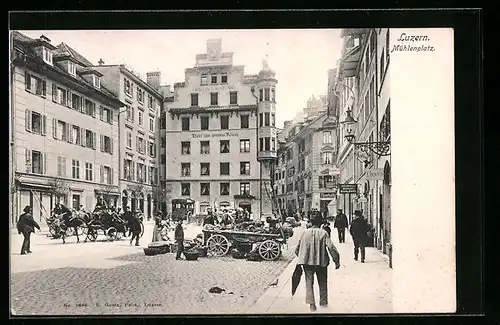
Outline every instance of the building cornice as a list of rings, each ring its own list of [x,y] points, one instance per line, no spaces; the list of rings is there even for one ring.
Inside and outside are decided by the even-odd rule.
[[[159,99],[163,99],[163,97],[159,92],[159,91],[155,89],[150,85],[146,82],[137,76],[128,69],[124,65],[120,65],[119,67],[121,72],[123,73],[133,80],[134,82],[139,84],[144,88],[145,88]]]
[[[197,116],[201,114],[219,115],[221,113],[229,113],[234,114],[235,112],[238,116],[240,112],[257,112],[257,105],[241,105],[239,106],[228,106],[206,107],[197,107],[175,108],[169,108],[168,111],[174,118],[185,114],[189,114]]]

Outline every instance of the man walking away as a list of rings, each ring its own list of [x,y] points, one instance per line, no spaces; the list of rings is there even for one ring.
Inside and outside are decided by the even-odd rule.
[[[32,231],[34,234],[34,228],[40,229],[40,227],[31,214],[32,210],[30,206],[27,206],[23,209],[24,213],[20,215],[18,220],[17,227],[19,234],[23,234],[24,238],[21,250],[21,255],[25,255],[28,253],[32,253],[30,249],[30,238]]]
[[[181,260],[181,255],[184,251],[184,231],[182,226],[183,220],[184,219],[180,218],[175,229],[175,239],[177,246],[176,260]]]
[[[329,252],[335,264],[337,270],[340,266],[340,256],[327,233],[324,229],[321,229],[322,219],[320,215],[316,214],[311,221],[312,226],[303,232],[296,248],[295,254],[298,256],[298,265],[302,265],[305,273],[306,289],[306,303],[310,305],[310,311],[316,311],[316,307],[313,286],[315,273],[318,281],[320,297],[320,306],[325,307],[328,305],[328,291],[327,268],[329,264],[329,259],[328,252]]]
[[[345,230],[348,226],[348,222],[347,218],[345,214],[343,214],[342,209],[338,209],[338,212],[334,222],[334,228],[337,228],[338,236],[339,243],[345,243]]]
[[[350,231],[354,244],[354,258],[357,262],[358,258],[358,254],[361,250],[361,263],[364,263],[365,259],[365,247],[367,240],[367,233],[369,228],[366,219],[362,215],[361,210],[355,210],[355,219],[352,221]]]

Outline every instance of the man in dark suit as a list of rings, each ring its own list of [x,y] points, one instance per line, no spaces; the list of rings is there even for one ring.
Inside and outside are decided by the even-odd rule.
[[[23,209],[24,213],[20,215],[18,220],[17,227],[19,234],[23,234],[24,238],[21,250],[21,255],[25,255],[28,253],[32,253],[30,249],[30,237],[32,232],[33,234],[36,227],[40,231],[40,227],[34,219],[32,215],[32,210],[30,206],[27,206]]]
[[[181,260],[181,255],[184,251],[184,230],[182,226],[183,220],[179,218],[177,225],[175,229],[175,239],[177,246],[176,260]]]
[[[358,258],[358,254],[361,250],[361,263],[364,263],[365,259],[365,248],[368,238],[367,231],[368,233],[369,228],[368,224],[366,220],[363,216],[360,210],[355,210],[355,219],[351,223],[350,232],[352,236],[354,244],[354,258],[357,262]]]
[[[339,243],[345,243],[345,230],[348,226],[348,222],[347,218],[345,214],[343,214],[342,209],[338,209],[338,212],[334,222],[334,228],[337,228],[338,233],[338,237]]]

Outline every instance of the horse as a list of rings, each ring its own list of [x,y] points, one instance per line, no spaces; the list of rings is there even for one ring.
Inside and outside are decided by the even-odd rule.
[[[77,244],[80,241],[78,231],[78,227],[82,227],[82,226],[86,225],[86,222],[79,216],[74,213],[68,218],[62,218],[60,223],[59,226],[60,231],[59,232],[63,241],[63,244],[65,244],[65,239],[67,236],[67,230],[71,228],[72,228],[77,238]]]

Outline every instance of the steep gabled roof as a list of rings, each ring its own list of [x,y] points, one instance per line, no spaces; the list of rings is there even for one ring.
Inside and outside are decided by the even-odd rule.
[[[88,67],[94,65],[75,50],[65,43],[63,42],[57,46],[57,50],[56,51],[57,55],[68,55],[72,57],[78,61],[84,66]]]

